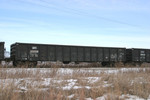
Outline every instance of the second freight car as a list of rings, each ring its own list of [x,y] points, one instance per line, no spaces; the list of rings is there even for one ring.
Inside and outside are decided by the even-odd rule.
[[[146,62],[150,63],[150,49],[143,49],[135,48],[131,48],[133,49],[128,49],[126,50],[126,54],[127,60],[126,58],[127,62],[132,62],[139,63]]]

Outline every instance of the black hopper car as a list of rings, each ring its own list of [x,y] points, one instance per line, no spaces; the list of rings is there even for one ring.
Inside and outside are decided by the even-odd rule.
[[[134,48],[130,49],[126,49],[126,53],[127,51],[126,56],[127,60],[126,58],[127,62],[132,62],[141,63],[145,62],[150,63],[150,49],[143,49]]]
[[[35,63],[38,61],[60,61],[64,63],[75,62],[102,62],[103,65],[107,64],[109,62],[125,62],[126,60],[126,49],[124,48],[119,48],[101,47],[96,47],[82,46],[78,46],[60,45],[55,45],[37,44],[20,43],[16,43],[11,45],[11,58],[13,61],[15,66],[18,62],[24,62],[28,61],[34,63]]]
[[[35,65],[37,64],[37,61],[60,61],[64,63],[75,62],[77,63],[82,62],[99,62],[104,66],[108,64],[114,63],[117,62],[129,63],[136,62],[141,63],[146,62],[150,63],[150,49],[135,49],[137,48],[131,49],[122,48],[106,47],[100,47],[84,46],[80,46],[64,45],[42,44],[24,43],[15,43],[11,45],[11,49],[10,58],[13,62],[14,67],[15,66],[20,63],[25,63],[27,62],[32,64]],[[0,43],[0,60],[3,60],[4,58],[4,42]]]

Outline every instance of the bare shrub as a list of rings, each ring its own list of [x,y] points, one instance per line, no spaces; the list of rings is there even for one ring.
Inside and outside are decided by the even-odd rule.
[[[124,63],[122,62],[116,62],[114,66],[114,67],[119,68],[125,67]]]

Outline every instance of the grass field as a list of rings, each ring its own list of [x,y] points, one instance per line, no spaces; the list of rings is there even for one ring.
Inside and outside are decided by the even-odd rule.
[[[119,66],[116,68],[62,68],[8,68],[0,68],[0,100],[138,100],[150,100],[150,66],[145,65],[144,67],[128,68],[120,68]]]

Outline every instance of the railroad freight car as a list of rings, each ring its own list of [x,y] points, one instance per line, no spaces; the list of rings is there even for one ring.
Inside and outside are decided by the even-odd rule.
[[[126,52],[127,62],[131,62],[140,63],[146,62],[150,63],[150,49],[143,49],[134,48],[130,49],[127,49]]]
[[[5,52],[4,46],[4,42],[0,42],[0,61],[4,60],[4,50]]]
[[[41,44],[40,44],[20,43],[15,43],[11,45],[11,58],[13,61],[15,66],[18,62],[32,62],[36,64],[37,61],[60,61],[64,63],[75,62],[100,62],[104,65],[111,62],[125,62],[126,60],[126,48],[120,48],[104,47],[100,47],[82,46],[62,45]]]

